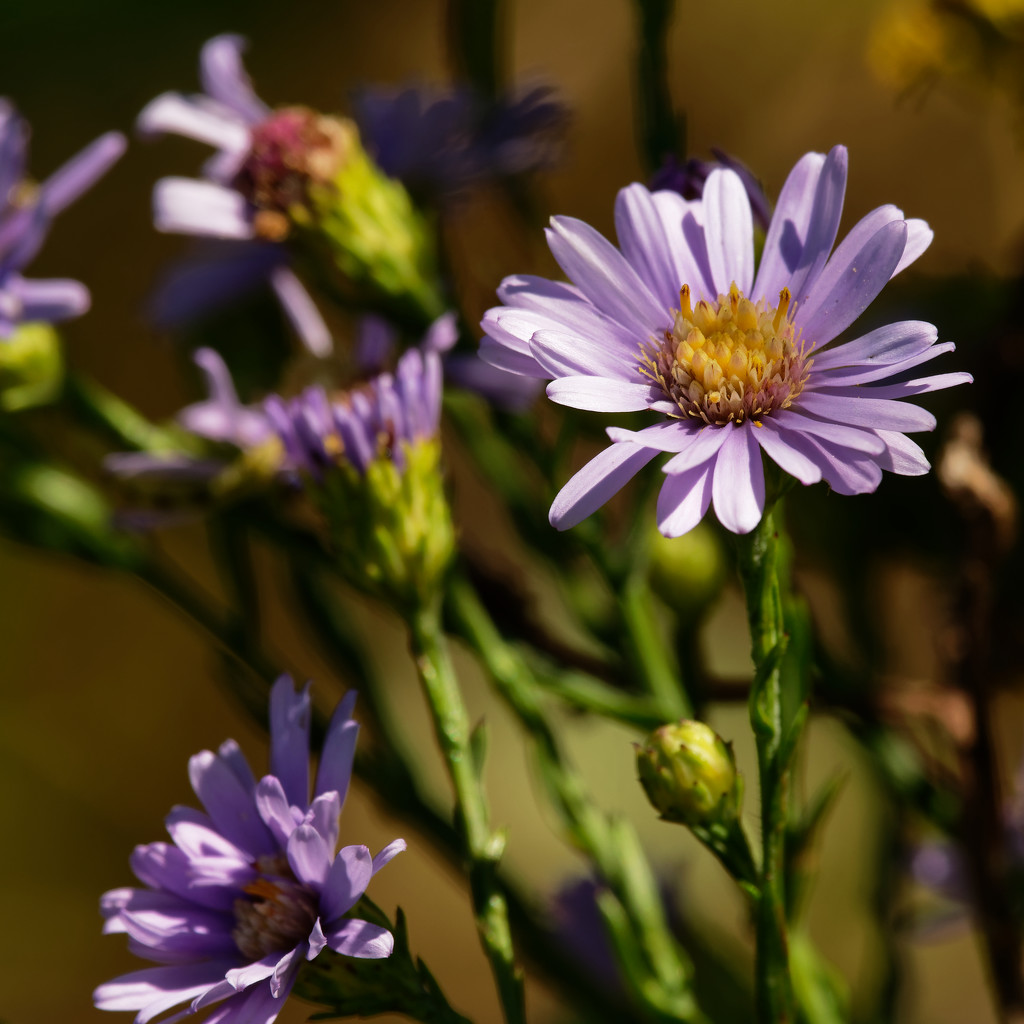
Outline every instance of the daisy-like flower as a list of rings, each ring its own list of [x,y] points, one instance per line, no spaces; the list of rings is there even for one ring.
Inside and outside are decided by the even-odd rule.
[[[766,501],[762,452],[804,485],[824,479],[839,494],[873,492],[885,469],[903,475],[923,475],[930,468],[921,449],[905,434],[935,428],[931,413],[898,400],[972,380],[965,372],[915,378],[914,368],[955,346],[938,343],[934,326],[916,320],[892,323],[839,345],[832,344],[866,309],[890,278],[914,261],[932,241],[929,227],[887,204],[861,218],[835,250],[847,176],[847,150],[839,145],[826,156],[810,152],[797,163],[782,189],[756,270],[750,201],[740,176],[726,168],[709,174],[700,201],[634,184],[620,191],[614,212],[619,248],[582,221],[557,216],[548,230],[548,244],[571,284],[524,276],[505,278],[497,294],[506,305],[487,311],[480,354],[491,364],[529,376],[553,379],[546,392],[558,404],[601,412],[652,411],[660,421],[639,431],[608,428],[612,444],[581,469],[556,496],[549,515],[553,526],[567,529],[591,514],[659,453],[670,453],[657,506],[658,527],[665,536],[679,536],[696,526],[713,502],[720,523],[734,533],[749,533],[760,521]]]
[[[201,314],[263,282],[269,283],[304,344],[315,355],[327,355],[332,347],[330,332],[310,295],[289,265],[290,258],[280,240],[287,231],[280,216],[260,218],[260,210],[239,187],[254,147],[276,148],[300,131],[297,111],[283,111],[278,117],[255,93],[241,60],[244,40],[238,35],[221,35],[206,41],[200,55],[200,75],[205,94],[187,96],[169,91],[153,99],[139,115],[138,128],[144,135],[179,134],[211,145],[218,151],[203,167],[204,180],[170,177],[159,180],[154,191],[154,220],[158,230],[217,240],[171,273],[154,303],[158,318],[164,323],[178,323]]]
[[[19,324],[31,322],[52,323],[80,315],[89,308],[89,291],[78,281],[59,279],[33,280],[22,277],[21,271],[37,254],[55,217],[97,182],[124,152],[126,141],[121,133],[111,132],[101,136],[36,186],[26,179],[26,162],[29,132],[27,124],[7,99],[0,99],[0,338],[9,337]]]
[[[308,687],[297,694],[289,677],[280,678],[271,693],[271,773],[257,782],[234,740],[192,757],[189,768],[192,785],[206,812],[176,806],[165,821],[173,842],[137,846],[131,859],[132,869],[146,888],[121,888],[106,893],[101,901],[106,933],[126,932],[132,952],[160,964],[113,979],[95,990],[94,1003],[101,1009],[134,1011],[140,1024],[183,1004],[190,1004],[168,1021],[219,1003],[207,1024],[270,1024],[280,1011],[301,965],[327,948],[348,957],[381,958],[391,955],[394,936],[381,926],[347,916],[376,872],[407,845],[399,838],[372,857],[366,846],[350,845],[335,853],[339,837],[339,817],[349,783],[358,727],[351,717],[356,694],[349,693],[334,713],[325,739],[311,800],[309,766],[310,701]]]

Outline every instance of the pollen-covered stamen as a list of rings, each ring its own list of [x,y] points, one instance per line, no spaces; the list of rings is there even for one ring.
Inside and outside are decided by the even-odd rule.
[[[318,916],[318,908],[316,896],[292,877],[264,875],[245,887],[247,897],[236,900],[234,906],[236,925],[232,936],[240,952],[253,960],[258,960],[271,953],[289,951],[308,937]]]
[[[803,388],[811,362],[788,315],[791,299],[788,288],[781,291],[777,308],[767,307],[763,299],[754,304],[733,283],[727,295],[719,295],[716,305],[701,299],[693,308],[688,284],[680,290],[680,309],[674,313],[674,323],[641,354],[640,371],[664,390],[683,416],[714,424],[760,418],[773,410],[788,407]]]

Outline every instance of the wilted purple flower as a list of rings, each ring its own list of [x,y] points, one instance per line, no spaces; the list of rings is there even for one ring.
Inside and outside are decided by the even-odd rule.
[[[886,325],[843,345],[825,348],[859,317],[890,278],[922,254],[933,234],[922,220],[906,220],[896,206],[881,206],[858,222],[834,252],[847,176],[847,150],[838,145],[826,156],[810,152],[797,163],[782,189],[755,276],[751,208],[742,180],[730,169],[712,171],[699,201],[634,184],[620,191],[615,210],[619,249],[579,219],[555,217],[548,232],[548,245],[572,284],[525,276],[505,278],[497,294],[505,304],[486,313],[481,354],[489,363],[524,375],[553,379],[546,391],[553,401],[580,409],[608,412],[651,410],[662,418],[639,432],[609,427],[612,444],[581,469],[557,495],[550,511],[551,524],[565,530],[594,512],[661,451],[671,453],[657,507],[658,528],[667,536],[679,536],[696,526],[713,500],[719,522],[734,533],[749,533],[761,519],[766,497],[761,450],[804,485],[824,479],[840,494],[867,493],[878,487],[884,469],[904,475],[923,475],[930,467],[921,450],[904,433],[934,428],[932,414],[896,400],[971,380],[965,372],[910,379],[912,369],[955,346],[936,343],[936,328],[913,320]]]
[[[8,337],[18,324],[31,321],[51,323],[83,314],[89,307],[89,291],[80,282],[63,279],[28,280],[19,273],[36,255],[44,240],[54,217],[90,188],[124,152],[126,141],[121,133],[111,132],[101,136],[38,185],[30,184],[26,177],[26,161],[29,127],[7,99],[0,99],[0,337]]]
[[[245,40],[235,34],[211,38],[202,48],[199,71],[205,94],[190,96],[168,92],[151,101],[139,115],[138,128],[145,134],[173,133],[203,141],[218,151],[203,167],[204,180],[170,177],[159,180],[154,191],[154,220],[158,230],[220,240],[220,244],[201,250],[195,259],[203,275],[212,272],[212,289],[209,281],[199,291],[190,287],[199,275],[189,264],[174,271],[155,301],[156,313],[163,322],[183,322],[261,282],[269,282],[304,344],[316,355],[327,355],[332,349],[330,333],[308,292],[288,265],[288,255],[280,241],[278,221],[261,216],[249,193],[240,189],[242,183],[255,187],[252,175],[246,175],[248,158],[258,150],[280,152],[281,147],[294,133],[312,129],[311,112],[273,111],[257,97],[240,59]]]
[[[649,186],[651,191],[669,190],[677,192],[688,200],[702,198],[705,183],[712,171],[721,168],[731,169],[739,175],[746,190],[755,224],[765,232],[771,220],[771,205],[758,179],[745,164],[719,149],[712,148],[715,160],[706,160],[691,158],[683,162],[674,157],[667,158],[659,169],[650,179]]]
[[[381,373],[360,387],[330,398],[324,388],[312,387],[290,401],[272,395],[265,402],[266,413],[284,445],[286,464],[317,476],[342,459],[363,475],[373,460],[385,455],[400,469],[404,466],[406,445],[436,437],[439,428],[442,381],[441,359],[435,350],[409,349],[399,359],[394,373]]]
[[[402,181],[411,192],[434,199],[450,197],[475,182],[525,173],[551,165],[560,154],[568,113],[547,87],[537,87],[517,96],[502,97],[490,105],[465,86],[445,92],[422,86],[409,86],[400,90],[364,88],[353,95],[353,114],[365,144],[379,167],[387,174]]]
[[[351,717],[356,694],[350,692],[337,708],[328,729],[310,800],[309,749],[310,703],[308,687],[297,694],[289,677],[280,678],[271,692],[271,773],[257,782],[237,744],[228,739],[218,751],[197,753],[188,764],[192,785],[206,812],[176,806],[165,821],[173,842],[137,846],[131,858],[132,869],[146,888],[121,888],[106,893],[101,901],[106,933],[126,932],[131,951],[160,965],[124,975],[95,989],[94,1002],[101,1009],[134,1011],[141,1023],[186,1002],[190,1007],[170,1020],[224,1001],[206,1020],[212,1024],[270,1024],[282,1008],[300,966],[327,948],[346,956],[377,959],[391,955],[394,936],[381,926],[346,916],[361,897],[374,873],[407,846],[398,838],[372,858],[367,846],[349,845],[338,851],[339,817],[349,783],[358,727]]]

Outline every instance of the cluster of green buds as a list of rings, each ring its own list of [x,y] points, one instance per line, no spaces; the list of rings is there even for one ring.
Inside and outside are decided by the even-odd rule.
[[[437,597],[455,550],[455,535],[444,487],[439,434],[441,371],[438,353],[411,348],[401,356],[394,374],[382,373],[361,388],[330,397],[321,389],[309,389],[290,401],[273,398],[266,403],[267,414],[283,443],[285,466],[298,472],[307,483],[307,491],[322,511],[338,566],[353,585],[404,611],[423,607]]]

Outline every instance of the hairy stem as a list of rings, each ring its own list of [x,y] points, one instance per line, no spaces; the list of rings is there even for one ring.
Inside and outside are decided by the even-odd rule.
[[[515,963],[506,899],[497,876],[497,867],[504,845],[504,836],[492,832],[479,764],[473,747],[468,716],[449,655],[437,607],[424,607],[409,615],[410,645],[432,716],[438,742],[444,757],[454,792],[457,816],[468,862],[472,900],[482,947],[491,964],[506,1024],[526,1024],[522,975]]]
[[[753,533],[737,538],[738,560],[746,597],[755,675],[749,698],[749,713],[757,748],[760,789],[762,837],[762,860],[756,930],[755,996],[760,1024],[788,1024],[795,1019],[794,998],[790,974],[786,916],[785,871],[785,837],[788,811],[791,739],[784,734],[781,679],[781,658],[785,641],[782,600],[777,567],[778,537],[772,513],[767,510]]]
[[[574,843],[586,853],[619,905],[626,926],[642,949],[644,978],[630,978],[654,1019],[700,1022],[704,1019],[690,988],[691,966],[669,929],[657,884],[632,829],[623,822],[611,820],[592,803],[581,780],[567,760],[540,701],[538,685],[525,661],[505,642],[466,579],[455,578],[448,589],[449,609],[453,626],[482,661],[499,692],[534,743],[543,779]]]

